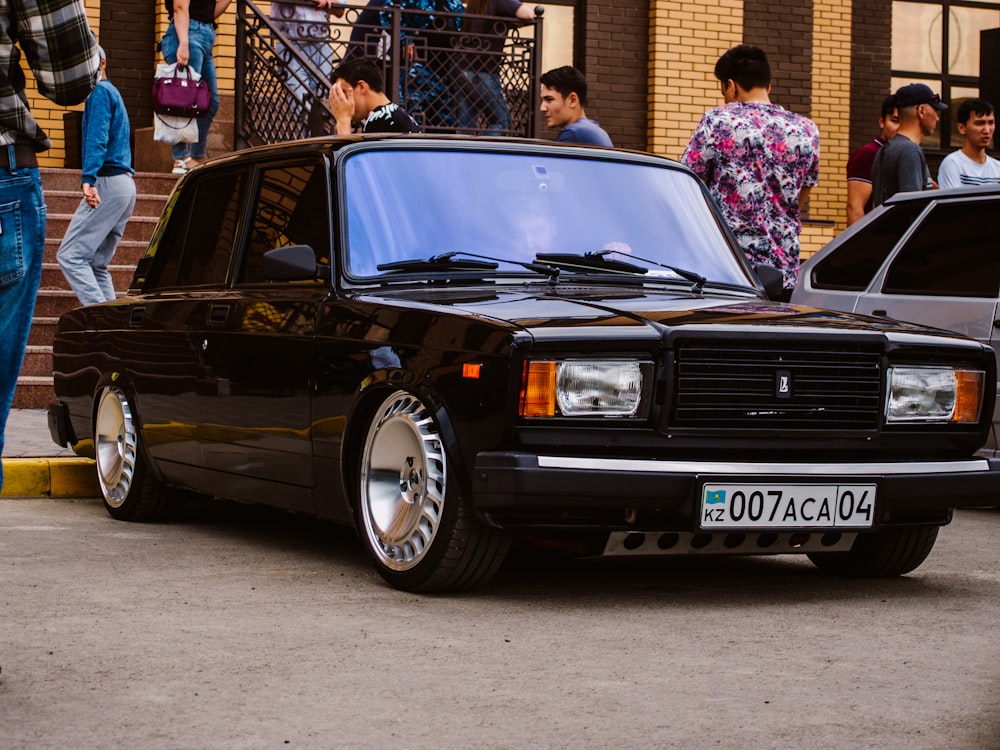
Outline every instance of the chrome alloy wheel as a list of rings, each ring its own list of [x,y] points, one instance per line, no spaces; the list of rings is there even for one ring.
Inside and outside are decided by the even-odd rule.
[[[136,465],[137,451],[137,436],[130,407],[124,393],[117,388],[109,387],[104,389],[99,400],[94,425],[94,439],[97,470],[103,496],[108,505],[113,508],[120,508],[128,498],[132,485]]]
[[[364,446],[360,480],[360,510],[367,539],[379,562],[394,571],[405,571],[417,566],[426,555],[439,530],[444,508],[446,485],[446,460],[440,435],[428,409],[416,397],[398,390],[384,401],[374,415]]]

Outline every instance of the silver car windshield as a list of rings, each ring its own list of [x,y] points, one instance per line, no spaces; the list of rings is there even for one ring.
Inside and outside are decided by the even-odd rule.
[[[647,277],[678,278],[674,272],[627,256],[692,271],[712,281],[743,286],[751,283],[717,222],[695,177],[677,169],[622,161],[465,150],[399,150],[362,151],[349,157],[344,166],[347,238],[344,256],[346,272],[353,277],[372,277],[395,272],[379,266],[455,253],[470,253],[503,260],[530,262],[540,253],[581,254],[609,249],[609,257],[647,267]],[[515,264],[500,262],[493,274],[530,273]]]

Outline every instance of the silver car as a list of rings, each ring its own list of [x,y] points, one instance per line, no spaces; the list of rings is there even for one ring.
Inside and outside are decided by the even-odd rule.
[[[899,193],[839,235],[805,263],[791,298],[793,303],[929,325],[963,334],[998,349],[1000,342],[1000,186]],[[995,409],[990,440],[984,451],[997,457],[999,409]]]

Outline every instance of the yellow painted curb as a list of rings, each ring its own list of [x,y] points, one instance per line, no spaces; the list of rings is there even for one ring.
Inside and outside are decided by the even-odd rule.
[[[93,459],[68,457],[64,458],[12,458],[3,460],[3,485],[0,497],[88,497],[99,496],[100,492]]]

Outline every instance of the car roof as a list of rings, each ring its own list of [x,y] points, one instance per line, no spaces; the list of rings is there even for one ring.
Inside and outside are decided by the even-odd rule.
[[[249,147],[209,161],[211,165],[287,155],[291,151],[305,152],[312,151],[332,153],[353,144],[382,142],[394,144],[407,143],[426,146],[439,145],[494,146],[499,148],[519,145],[537,149],[550,150],[554,153],[567,150],[593,156],[595,151],[619,158],[632,157],[661,163],[668,162],[686,171],[685,167],[675,160],[641,151],[595,146],[586,144],[562,143],[550,140],[516,137],[492,136],[476,136],[449,134],[408,134],[381,133],[375,134],[329,135]]]
[[[897,193],[885,200],[883,205],[889,205],[919,201],[928,202],[932,200],[938,200],[955,197],[960,198],[966,198],[975,196],[992,197],[1000,196],[1000,184],[993,184],[989,185],[937,189]]]

